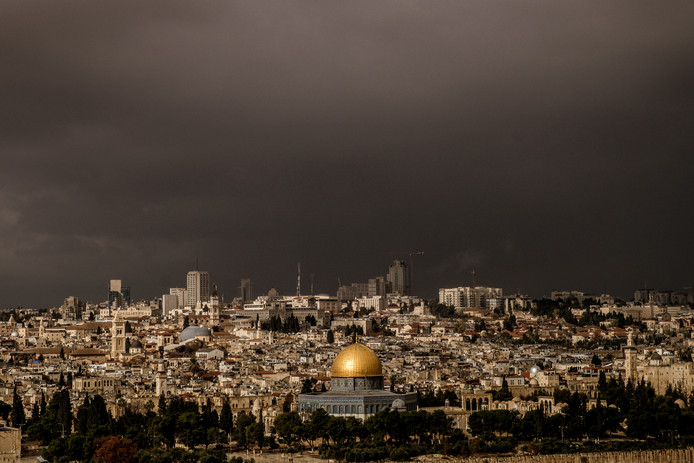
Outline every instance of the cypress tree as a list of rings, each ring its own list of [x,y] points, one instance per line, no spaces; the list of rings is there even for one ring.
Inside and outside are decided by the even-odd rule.
[[[163,416],[166,415],[167,407],[166,399],[164,395],[163,394],[159,396],[158,407],[158,412],[159,416]]]
[[[221,412],[220,421],[220,428],[227,434],[233,433],[233,417],[231,409],[228,401],[225,401],[222,408]]]
[[[10,419],[13,425],[13,426],[17,427],[21,424],[25,424],[25,413],[23,403],[20,397],[17,392],[17,388],[15,385],[13,396],[13,403],[12,410],[10,415]]]

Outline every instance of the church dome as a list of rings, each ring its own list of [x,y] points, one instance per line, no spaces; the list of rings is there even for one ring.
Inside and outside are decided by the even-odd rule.
[[[343,378],[358,377],[379,377],[383,376],[381,363],[375,353],[369,348],[359,343],[355,343],[342,350],[335,359],[333,363],[331,376]]]
[[[179,342],[184,342],[190,339],[193,339],[197,337],[207,337],[211,336],[211,332],[207,327],[199,326],[187,326],[179,335]]]

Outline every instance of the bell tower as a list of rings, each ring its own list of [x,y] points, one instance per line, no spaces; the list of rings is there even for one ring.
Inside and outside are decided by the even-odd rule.
[[[637,373],[636,364],[637,352],[636,348],[633,343],[633,333],[631,330],[628,334],[627,344],[624,348],[625,366],[626,380],[631,379],[633,383],[637,381]]]
[[[166,394],[167,390],[167,377],[166,366],[164,360],[160,360],[158,364],[156,379],[156,395],[160,396]]]
[[[125,331],[125,321],[123,318],[120,310],[117,310],[112,322],[112,348],[111,355],[114,359],[118,357],[125,352],[125,342],[126,338]]]

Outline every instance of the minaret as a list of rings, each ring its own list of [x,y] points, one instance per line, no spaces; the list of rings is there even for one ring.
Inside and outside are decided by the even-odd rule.
[[[632,380],[632,382],[636,382],[637,378],[636,379],[637,372],[636,367],[636,363],[637,351],[633,343],[633,332],[629,330],[628,336],[627,345],[624,349],[625,364],[625,368],[626,376],[625,381]]]
[[[156,380],[156,395],[160,396],[166,394],[167,390],[167,377],[166,366],[164,360],[159,360],[158,365]]]
[[[112,358],[117,358],[121,354],[125,353],[125,322],[123,318],[120,310],[117,310],[113,319],[112,324],[112,349],[111,354]]]

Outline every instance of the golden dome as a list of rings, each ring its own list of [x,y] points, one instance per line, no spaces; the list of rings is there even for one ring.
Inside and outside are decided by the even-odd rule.
[[[381,362],[373,351],[369,348],[359,343],[355,343],[342,350],[335,359],[332,366],[331,377],[366,377],[383,376]]]

